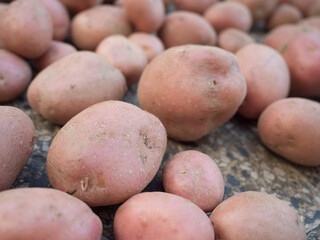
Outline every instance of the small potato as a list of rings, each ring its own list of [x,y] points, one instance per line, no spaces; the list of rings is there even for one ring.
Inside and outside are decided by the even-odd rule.
[[[103,5],[101,6],[97,6],[82,12],[76,15],[72,21],[71,30],[71,37],[73,42],[79,49],[86,50],[90,50],[94,51],[100,42],[105,38],[112,35],[119,34],[127,36],[132,32],[132,28],[129,21],[124,9],[122,8],[109,5]]]
[[[116,68],[120,70],[125,77],[128,86],[132,85],[139,81],[141,74],[147,65],[148,61],[146,54],[142,48],[136,44],[125,37],[120,35],[115,35],[108,37],[101,42],[96,49],[96,53],[101,56],[105,59],[112,65]]]
[[[197,14],[191,12],[183,11],[176,11],[168,14],[162,27],[159,32],[159,36],[162,40],[166,48],[170,48],[170,47],[189,44],[208,45],[215,45],[217,40],[215,29],[201,16]]]
[[[103,1],[101,0],[58,0],[64,4],[71,14],[75,14],[82,11],[92,7],[101,3]]]
[[[320,16],[315,16],[313,17],[309,17],[304,19],[299,22],[299,24],[301,27],[302,28],[314,28],[318,30],[320,30]]]
[[[145,33],[139,32],[135,32],[129,36],[129,40],[132,41],[143,49],[147,56],[149,62],[154,58],[160,54],[164,51],[164,46],[162,42],[157,36]]]
[[[288,96],[290,88],[290,75],[288,67],[282,56],[275,50],[267,46],[260,44],[249,44],[239,50],[236,54],[237,59],[239,63],[240,71],[245,77],[247,84],[247,94],[245,99],[239,110],[240,114],[247,118],[256,119],[268,105],[275,101]]]
[[[65,193],[53,189],[39,188],[21,188],[5,191],[0,193],[0,233],[1,239],[10,240],[24,239],[25,240],[89,240],[100,240],[102,235],[102,223],[98,216],[94,214],[90,208],[86,204],[75,198]]]
[[[214,161],[207,155],[197,151],[190,150],[188,151],[180,152],[172,157],[166,164],[163,170],[163,184],[166,192],[174,194],[190,200],[203,210],[206,212],[212,211],[222,200],[224,193],[224,181],[219,168]]]
[[[12,2],[4,12],[0,16],[0,27],[1,31],[0,36],[0,40],[2,47],[12,52],[27,58],[33,59],[39,57],[46,52],[50,45],[53,35],[53,26],[51,18],[44,6],[37,0],[18,0]]]
[[[100,206],[117,204],[125,201],[132,196],[142,191],[154,177],[159,168],[165,152],[167,140],[165,129],[159,119],[135,106],[130,104],[118,101],[107,101],[95,105],[81,112],[67,123],[58,133],[54,139],[48,153],[47,162],[47,171],[50,182],[54,188],[67,192],[87,203],[91,206]]]
[[[228,28],[220,33],[218,37],[218,43],[219,47],[230,52],[235,53],[240,49],[246,45],[254,43],[255,41],[250,35],[240,30],[232,28]]]
[[[228,28],[235,28],[247,32],[249,31],[252,25],[252,17],[250,11],[247,6],[237,2],[218,2],[213,5],[204,12],[204,17],[215,29],[218,32]]]
[[[53,123],[63,125],[74,116],[86,108],[96,103],[108,100],[118,100],[122,99],[127,89],[124,76],[104,59],[96,54],[91,52],[81,51],[69,55],[57,61],[49,66],[37,75],[28,88],[27,96],[29,103],[33,110],[40,114],[46,119]]]
[[[318,0],[290,0],[290,3],[300,9],[300,10],[303,14],[305,17],[307,14],[309,9],[313,7],[316,2],[318,2]]]
[[[30,157],[33,150],[35,137],[35,129],[32,121],[24,112],[19,109],[14,107],[4,106],[0,106],[0,168],[0,191],[10,188],[21,171],[28,161]],[[0,229],[3,225],[4,221],[1,218],[1,209],[0,211]],[[2,211],[5,207],[0,203]],[[0,235],[3,240],[3,235],[0,230]]]
[[[42,70],[53,63],[54,62],[68,55],[77,51],[73,46],[67,43],[63,42],[56,41],[52,41],[50,46],[47,52],[39,58],[32,60],[33,64],[37,70]]]
[[[0,15],[8,6],[8,4],[6,3],[1,3],[0,1]]]
[[[320,103],[311,100],[300,98],[289,98],[287,99],[279,100],[271,105],[264,111],[259,119],[258,125],[259,135],[263,143],[270,149],[281,156],[295,163],[306,166],[320,166],[320,150],[319,146],[320,136]]]
[[[199,139],[208,134],[210,131],[228,121],[234,114],[243,101],[246,94],[246,82],[239,70],[237,61],[233,54],[221,49],[215,47],[192,45],[185,45],[187,46],[174,47],[167,50],[160,55],[151,62],[144,71],[139,82],[137,94],[139,103],[142,109],[150,112],[158,117],[165,126],[169,137],[181,141],[194,141]]]
[[[316,1],[315,3],[310,6],[309,7],[307,11],[307,15],[308,17],[315,16],[320,16],[320,1]]]
[[[293,5],[284,3],[284,4],[279,5],[272,15],[271,16],[267,23],[267,28],[270,29],[271,29],[284,24],[296,23],[301,20],[303,16],[299,9],[294,6]]]
[[[214,240],[215,236],[212,225],[209,219],[203,211],[190,201],[172,194],[160,192],[146,192],[134,196],[122,205],[117,211],[114,220],[114,225],[115,239],[120,240],[145,239],[151,240],[192,240],[196,239],[207,240]]]
[[[180,10],[182,10],[194,12],[201,14],[205,12],[211,5],[219,1],[217,0],[196,0],[198,1],[190,0],[173,0],[173,2],[176,8]]]
[[[4,49],[0,49],[0,102],[4,102],[12,100],[21,95],[27,88],[32,76],[32,72],[30,67],[26,61],[18,56]]]
[[[123,5],[131,22],[132,22],[138,32],[139,31],[150,33],[157,31],[163,23],[165,18],[165,8],[164,4],[162,0],[123,0]]]
[[[281,239],[292,240],[306,240],[306,235],[304,226],[295,210],[277,198],[264,193],[250,191],[237,194],[222,202],[212,213],[210,217],[213,223],[214,229],[217,239],[240,240],[277,240]]]

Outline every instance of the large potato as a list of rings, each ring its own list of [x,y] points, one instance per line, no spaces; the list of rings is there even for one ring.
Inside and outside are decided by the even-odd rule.
[[[103,5],[101,6],[97,6],[81,12],[74,17],[72,21],[71,30],[71,37],[73,42],[78,48],[86,50],[95,50],[98,45],[103,39],[107,37],[115,34],[119,34],[127,36],[132,32],[132,28],[129,21],[124,9],[122,8],[109,5]]]
[[[58,1],[62,2],[71,13],[72,14],[74,14],[80,12],[84,10],[92,7],[101,3],[103,1],[101,0],[60,0]]]
[[[293,240],[306,240],[306,235],[304,226],[294,209],[275,197],[264,193],[254,192],[242,192],[224,201],[214,210],[210,216],[212,221],[217,239],[240,240]]]
[[[268,107],[261,115],[258,123],[259,135],[263,143],[271,150],[285,158],[295,163],[308,166],[320,166],[320,150],[319,146],[320,138],[320,103],[311,100],[299,98],[289,98],[287,99],[279,100]]]
[[[147,66],[140,79],[137,93],[140,106],[144,109],[159,117],[162,122],[165,126],[169,137],[177,140],[186,141],[194,141],[206,135],[213,129],[229,120],[235,113],[242,102],[246,94],[246,82],[239,70],[237,61],[233,54],[221,49],[215,47],[191,45],[170,48],[156,58]]]
[[[117,210],[114,221],[114,226],[115,238],[118,240],[130,240],[134,239],[149,240],[193,240],[197,239],[206,240],[214,240],[215,236],[211,222],[203,211],[190,201],[178,196],[172,194],[160,192],[145,192],[137,195],[131,198],[126,202]]]
[[[47,162],[48,177],[53,187],[69,193],[85,202],[91,206],[111,205],[120,203],[143,190],[154,177],[160,166],[166,147],[167,139],[165,129],[159,119],[135,106],[130,104],[118,101],[107,101],[95,105],[81,112],[66,124],[58,133],[54,139],[48,153]]]
[[[62,125],[68,121],[74,116],[86,108],[96,103],[108,100],[121,100],[127,89],[124,76],[104,59],[96,54],[91,52],[81,51],[69,55],[59,60],[52,64],[37,75],[28,88],[27,96],[29,103],[34,110],[51,122]]]
[[[230,52],[235,53],[243,47],[249,44],[251,44],[255,42],[255,40],[247,33],[237,29],[231,28],[229,28],[219,33],[218,42],[219,47]]]
[[[260,44],[249,44],[239,50],[236,54],[240,67],[240,71],[245,77],[247,84],[247,94],[243,103],[239,109],[239,113],[245,117],[254,119],[259,117],[259,116],[266,107],[275,101],[288,96],[290,88],[290,75],[288,67],[282,56],[276,51],[270,47]]]
[[[43,5],[37,0],[18,0],[11,3],[7,9],[0,15],[0,43],[2,47],[12,52],[27,58],[35,58],[39,57],[47,51],[51,42],[53,35],[53,27],[51,17]]]
[[[28,240],[100,240],[102,233],[102,221],[92,211],[86,204],[75,198],[65,193],[53,189],[37,188],[23,188],[19,189],[14,189],[6,191],[0,193],[0,235],[2,240],[17,240],[19,239]]]
[[[195,12],[201,14],[207,10],[210,6],[218,1],[219,0],[196,0],[198,1],[190,0],[173,0],[175,7],[180,10],[190,11]]]
[[[4,102],[9,101],[14,99],[23,93],[26,89],[31,79],[32,75],[31,69],[27,62],[23,59],[16,55],[4,49],[0,49],[0,102]]]
[[[18,175],[21,171],[29,159],[33,150],[34,143],[35,137],[35,129],[32,120],[22,111],[16,108],[7,106],[0,106],[0,191],[11,187]],[[3,224],[0,212],[0,228]],[[2,235],[0,230],[0,236],[4,236]],[[2,209],[4,208],[0,203]]]

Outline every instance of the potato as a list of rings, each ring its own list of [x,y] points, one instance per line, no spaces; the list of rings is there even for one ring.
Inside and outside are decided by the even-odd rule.
[[[213,223],[214,229],[217,239],[240,240],[277,240],[281,239],[294,240],[306,240],[306,235],[304,226],[295,210],[277,198],[264,193],[250,191],[248,192],[243,192],[231,197],[223,202],[214,210],[210,216]]]
[[[133,105],[118,101],[107,101],[95,105],[81,112],[66,124],[58,133],[54,139],[48,153],[47,162],[47,171],[50,182],[54,188],[67,192],[87,203],[91,206],[97,206],[117,204],[142,191],[153,178],[158,170],[165,152],[167,139],[165,129],[159,119]]]
[[[213,240],[215,235],[210,220],[203,211],[190,201],[169,193],[157,192],[146,192],[137,195],[131,198],[126,202],[117,210],[114,221],[114,226],[115,238],[118,240],[144,239],[163,240],[192,240],[196,239],[207,240]]]
[[[305,17],[307,14],[309,9],[313,7],[318,0],[285,0],[289,3],[295,6],[300,9],[300,10],[303,14]],[[281,3],[282,0],[280,0]]]
[[[169,137],[181,141],[194,141],[199,139],[206,135],[212,130],[230,119],[241,104],[246,94],[246,84],[245,80],[239,71],[238,64],[233,54],[215,47],[191,45],[170,48],[153,60],[144,71],[139,82],[137,94],[139,103],[142,109],[150,112],[158,117],[165,126]]]
[[[299,22],[299,24],[301,27],[302,28],[314,28],[318,30],[320,30],[320,18],[319,16],[315,16],[313,17],[309,17],[304,19]]]
[[[320,16],[320,1],[316,1],[315,3],[310,6],[309,7],[307,11],[307,15],[308,17],[315,16]]]
[[[26,61],[18,56],[4,49],[0,49],[0,102],[4,102],[12,100],[21,95],[27,88],[32,76],[32,72],[30,67]]]
[[[27,96],[29,103],[33,110],[40,114],[46,119],[53,123],[63,125],[74,116],[86,108],[98,102],[109,100],[117,100],[122,99],[127,89],[125,79],[120,71],[111,66],[106,60],[92,52],[81,51],[69,55],[59,60],[52,64],[37,75],[28,88]]]
[[[49,14],[43,5],[36,0],[18,0],[11,3],[7,9],[0,15],[0,30],[1,28],[0,40],[2,47],[12,52],[27,58],[37,58],[46,52],[50,45],[53,35],[53,27],[50,15]]]
[[[218,43],[219,47],[230,52],[235,53],[240,49],[245,46],[249,44],[254,43],[255,41],[250,35],[240,30],[232,28],[227,28],[229,29],[224,30],[219,34],[218,39]]]
[[[211,211],[221,202],[224,194],[224,181],[219,168],[214,161],[207,155],[197,151],[191,150],[187,150],[179,153],[170,158],[163,170],[163,184],[165,191],[188,199],[194,203],[204,211],[206,212]]]
[[[50,15],[53,25],[53,38],[54,40],[63,41],[66,37],[69,31],[70,25],[70,18],[66,8],[65,7],[59,0],[39,0],[43,5],[46,9]]]
[[[240,71],[244,76],[247,83],[247,94],[243,103],[239,109],[239,113],[245,117],[253,119],[258,118],[264,109],[273,102],[280,99],[288,96],[290,88],[290,75],[288,67],[282,56],[275,50],[267,46],[260,44],[250,44],[237,51],[236,56],[240,67]]]
[[[8,106],[0,106],[0,166],[0,191],[10,188],[29,159],[33,150],[34,143],[35,137],[35,129],[32,120],[22,111],[17,108]],[[1,212],[0,214],[0,229],[3,224],[4,223],[1,219]],[[3,235],[0,230],[0,235],[3,237]],[[0,204],[2,209],[4,209],[2,204]]]
[[[0,234],[2,239],[11,240],[17,239],[32,240],[60,240],[64,239],[73,240],[100,240],[102,235],[102,223],[98,216],[96,216],[88,206],[79,200],[65,193],[53,189],[37,188],[21,188],[5,191],[0,193],[0,203],[1,207],[0,212]]]
[[[101,42],[96,49],[96,53],[106,59],[109,63],[122,72],[125,77],[128,86],[135,84],[139,79],[141,74],[148,63],[147,57],[143,49],[136,44],[125,37],[120,35],[114,35],[109,37],[108,37]]]
[[[133,42],[142,48],[146,54],[149,63],[153,58],[154,58],[160,54],[164,51],[164,46],[162,42],[157,36],[141,32],[135,32],[129,36],[129,40]]]
[[[33,60],[33,64],[37,70],[42,70],[53,63],[54,62],[68,55],[77,51],[73,46],[67,43],[63,42],[56,41],[52,41],[50,46],[46,53],[42,55],[42,56],[38,58]]]
[[[75,14],[84,10],[92,7],[101,3],[103,1],[101,0],[80,0],[82,1],[76,0],[58,0],[64,4],[71,14]]]
[[[72,21],[71,30],[71,37],[73,42],[78,48],[86,50],[95,50],[98,45],[103,39],[107,37],[115,34],[119,34],[127,36],[132,32],[132,28],[129,21],[127,16],[123,8],[121,8],[109,5],[102,5],[87,10],[80,13],[76,15]]]
[[[150,33],[157,31],[163,23],[165,18],[165,9],[164,4],[162,0],[123,0],[123,6],[125,9],[130,20],[134,25],[137,31],[140,31]]]
[[[320,136],[320,132],[319,128],[320,124],[320,103],[311,100],[300,98],[289,98],[287,99],[279,100],[268,107],[262,114],[259,119],[258,125],[259,135],[263,143],[270,149],[281,156],[295,163],[307,166],[320,166],[320,161],[319,157],[320,151],[319,144]]]
[[[219,1],[217,0],[200,0],[196,1],[192,0],[173,0],[175,7],[180,10],[183,10],[195,12],[201,14],[205,12],[211,5]]]
[[[8,6],[8,4],[6,3],[1,3],[0,1],[0,15]]]
[[[190,44],[207,45],[215,45],[217,40],[216,32],[205,19],[201,16],[197,14],[185,11],[176,11],[168,14],[162,27],[159,32],[159,36],[167,48],[175,46]]]
[[[293,5],[284,3],[284,4],[279,5],[272,15],[271,16],[267,23],[267,28],[270,29],[271,29],[284,24],[296,23],[303,18],[301,11]]]
[[[219,32],[225,29],[230,28],[235,28],[244,31],[249,31],[252,25],[252,17],[250,11],[247,6],[237,2],[218,2],[206,10],[204,14],[204,18]]]

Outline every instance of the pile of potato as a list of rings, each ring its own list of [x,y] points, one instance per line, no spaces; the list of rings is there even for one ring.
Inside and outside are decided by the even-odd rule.
[[[163,185],[166,192],[141,192],[153,179],[160,167],[167,145],[167,137],[182,142],[197,141],[228,121],[237,113],[248,119],[256,119],[260,138],[267,148],[294,163],[306,166],[320,166],[320,103],[312,99],[320,94],[320,0],[132,0],[112,1],[92,0],[16,0],[9,3],[0,3],[0,189],[0,240],[27,239],[78,239],[89,240],[100,239],[102,235],[102,222],[89,207],[121,204],[114,218],[114,233],[117,240],[145,239],[258,240],[306,240],[305,228],[295,210],[271,195],[255,192],[243,192],[222,202],[224,191],[223,174],[213,159],[203,153],[192,150],[179,153],[168,160],[163,171]],[[47,155],[47,170],[52,189],[9,189],[31,156],[36,136],[35,127],[31,119],[19,109],[7,106],[11,101],[25,93],[32,109],[48,121],[62,127],[53,140]],[[121,101],[129,88],[136,85],[139,107]],[[248,34],[251,28],[266,32],[262,44]]]

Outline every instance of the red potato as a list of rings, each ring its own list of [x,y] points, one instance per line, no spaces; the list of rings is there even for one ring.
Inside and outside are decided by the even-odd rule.
[[[201,14],[205,12],[210,6],[219,1],[217,0],[200,0],[196,1],[190,0],[173,0],[173,2],[175,6],[178,10],[182,10],[194,12]]]
[[[188,151],[180,152],[169,159],[163,170],[163,183],[165,191],[182,197],[188,199],[194,203],[204,211],[207,212],[212,211],[222,200],[224,193],[224,181],[219,168],[214,161],[207,155],[197,151],[190,150]]]
[[[197,14],[191,12],[183,11],[176,11],[168,14],[162,27],[159,32],[159,36],[167,48],[175,46],[190,44],[209,45],[215,45],[217,40],[216,32],[205,19],[201,16]]]
[[[5,191],[0,193],[0,203],[1,207],[0,212],[0,235],[2,239],[9,240],[15,240],[19,239],[30,240],[94,240],[100,240],[102,235],[102,223],[98,216],[94,214],[90,208],[86,204],[75,198],[65,193],[53,189],[43,188],[21,188]],[[16,218],[19,214],[19,220]]]
[[[71,30],[71,37],[74,44],[79,48],[85,50],[95,50],[99,43],[105,38],[112,35],[119,34],[127,36],[132,32],[132,28],[124,9],[122,8],[109,5],[103,5],[101,6],[97,6],[84,11],[76,15],[72,21]]]
[[[270,47],[260,44],[249,44],[239,50],[236,54],[237,59],[239,63],[240,71],[244,76],[247,83],[247,94],[243,103],[239,109],[239,113],[245,117],[253,119],[258,118],[264,109],[273,102],[280,99],[288,96],[290,88],[290,75],[288,67],[282,56],[276,51]]]
[[[11,3],[7,9],[0,15],[0,40],[2,47],[12,52],[27,58],[35,59],[45,53],[49,47],[53,36],[53,27],[51,17],[43,5],[36,0],[18,0]]]
[[[303,28],[314,28],[318,30],[320,30],[320,16],[316,16],[312,17],[309,17],[304,19],[299,22],[299,25]]]
[[[1,3],[0,1],[0,14],[8,7],[8,3]]]
[[[228,28],[220,33],[218,37],[218,43],[219,47],[230,52],[235,53],[240,49],[246,45],[254,43],[255,41],[250,35],[240,30],[232,28]]]
[[[315,3],[310,6],[309,7],[307,12],[307,16],[309,17],[314,16],[320,16],[320,1],[316,1]]]
[[[52,41],[50,46],[47,52],[39,58],[32,60],[33,64],[37,70],[42,70],[53,63],[54,62],[68,55],[77,51],[73,46],[67,43],[56,41]]]
[[[59,0],[60,2],[64,4],[71,14],[75,14],[82,11],[92,7],[101,3],[103,1],[101,0],[65,0]]]
[[[217,32],[221,31],[228,28],[235,28],[246,32],[249,31],[252,25],[252,17],[250,11],[247,6],[237,2],[218,2],[206,10],[204,14],[204,18],[212,25]]]
[[[91,206],[100,206],[118,204],[143,190],[153,178],[159,169],[166,148],[167,138],[165,129],[159,119],[152,115],[131,104],[118,101],[106,101],[86,109],[72,119],[58,132],[49,149],[47,160],[47,171],[50,182],[54,188],[67,192],[87,203]]]
[[[306,240],[306,235],[304,226],[295,210],[277,198],[267,194],[263,193],[248,191],[250,192],[243,192],[231,197],[223,202],[214,210],[210,216],[212,221],[217,239],[240,240],[277,240],[281,239],[292,240]]]
[[[18,56],[4,49],[0,49],[0,102],[4,102],[12,100],[21,95],[27,88],[32,76],[32,72],[30,67],[26,61]]]
[[[19,109],[14,107],[4,106],[0,106],[0,167],[0,191],[10,188],[21,171],[28,161],[32,153],[34,145],[35,135],[35,129],[32,121],[24,112]],[[5,221],[1,220],[1,211],[0,209],[0,229],[2,227]],[[4,206],[0,203],[2,211]],[[0,230],[0,235],[0,236],[4,236]]]
[[[190,201],[172,194],[160,192],[145,192],[134,196],[122,205],[117,211],[114,220],[114,226],[115,238],[118,240],[124,240],[141,239],[145,240],[149,239],[158,240],[192,240],[196,239],[207,240],[212,240],[216,238],[213,229],[212,224],[209,219],[203,211]]]
[[[160,28],[164,21],[165,17],[165,9],[164,4],[162,0],[123,0],[123,6],[127,13],[128,17],[135,27],[137,31],[151,33],[156,31]]]
[[[309,9],[313,7],[312,6],[319,0],[279,0],[280,4],[281,2],[285,2],[293,5],[300,9],[300,10],[303,14],[305,17],[307,14]]]

